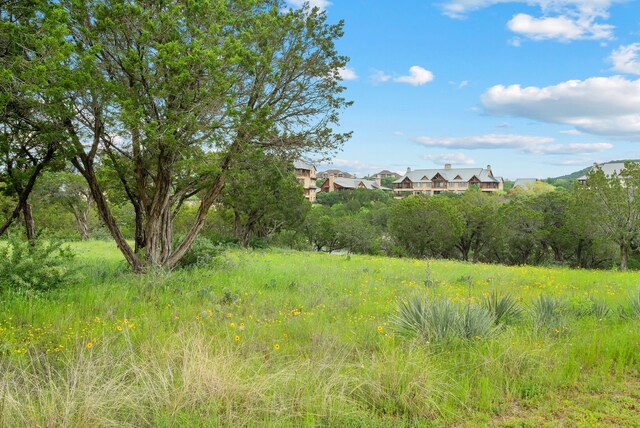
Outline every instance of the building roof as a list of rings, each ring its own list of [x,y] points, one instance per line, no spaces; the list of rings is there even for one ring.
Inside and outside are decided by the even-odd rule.
[[[392,190],[390,189],[379,185],[376,181],[372,180],[367,180],[351,178],[337,177],[334,179],[334,183],[344,188],[349,189],[356,189],[361,187],[360,184],[362,184],[364,188],[371,190]]]
[[[439,169],[421,169],[409,171],[402,177],[394,181],[394,183],[400,183],[407,178],[413,182],[421,182],[426,176],[426,181],[432,180],[436,175],[440,174],[447,182],[467,182],[475,176],[481,182],[498,182],[502,181],[502,177],[494,177],[490,169],[478,168],[441,168]]]
[[[327,170],[318,172],[318,175],[324,175],[326,174],[328,176],[332,175],[336,177],[340,174],[342,174],[344,178],[355,178],[352,174],[340,170],[334,169],[331,169]]]
[[[310,171],[316,167],[299,160],[295,160],[294,163],[294,168],[297,169],[308,170]]]
[[[609,163],[598,164],[598,165],[606,176],[612,176],[614,173],[619,175],[622,170],[624,170],[624,162],[611,162]],[[588,179],[586,174],[576,179],[579,181],[584,181]]]
[[[375,174],[374,173],[374,177],[376,175],[392,175],[398,177],[402,176],[401,175],[395,172],[387,170],[383,170]]]
[[[517,179],[516,179],[513,185],[513,188],[518,187],[520,187],[524,189],[527,189],[533,185],[538,181],[536,178],[519,178]]]

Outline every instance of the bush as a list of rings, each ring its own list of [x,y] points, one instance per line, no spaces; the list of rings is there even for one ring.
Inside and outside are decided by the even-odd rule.
[[[212,264],[221,253],[222,251],[222,247],[208,239],[200,236],[195,239],[193,244],[189,250],[178,263],[177,267],[182,268],[197,266],[204,266]]]
[[[33,291],[46,291],[73,281],[74,271],[70,263],[75,254],[67,247],[63,247],[63,243],[56,241],[48,241],[38,240],[33,243],[13,238],[4,245],[0,246],[0,288],[3,292],[10,291],[26,292]]]

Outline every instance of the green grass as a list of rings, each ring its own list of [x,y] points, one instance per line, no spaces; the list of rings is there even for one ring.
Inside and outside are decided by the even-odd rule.
[[[19,296],[5,296],[0,306],[0,426],[498,426],[637,426],[640,419],[640,321],[629,308],[629,296],[638,293],[640,274],[467,264],[447,261],[430,262],[431,287],[424,287],[428,263],[418,260],[277,251],[229,251],[213,267],[139,276],[129,274],[114,244],[102,242],[74,243],[82,281],[30,300]],[[432,343],[393,332],[399,301],[412,297],[449,300],[456,305],[479,305],[494,292],[514,297],[523,312],[488,337]],[[562,322],[549,328],[536,328],[536,304],[542,296],[562,301]],[[602,307],[592,311],[593,301],[610,309],[604,317]]]

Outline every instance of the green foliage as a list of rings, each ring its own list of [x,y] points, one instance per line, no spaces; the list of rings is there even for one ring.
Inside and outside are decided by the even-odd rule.
[[[502,324],[519,319],[522,314],[522,309],[516,299],[511,294],[507,293],[503,294],[493,288],[490,294],[483,298],[482,305],[491,315],[496,325]]]
[[[497,330],[495,319],[492,314],[486,308],[468,303],[460,312],[460,324],[461,336],[466,339],[474,339],[476,340],[488,337],[494,334]]]
[[[389,214],[388,229],[391,236],[413,256],[417,257],[432,256],[446,256],[454,247],[463,232],[464,219],[449,198],[436,197],[410,196],[393,205]]]
[[[12,239],[0,246],[0,290],[21,292],[46,291],[74,281],[74,270],[71,264],[74,254],[71,250],[60,242],[37,240],[33,243],[15,238]]]
[[[182,268],[192,267],[196,266],[200,267],[207,266],[211,266],[222,252],[222,247],[219,245],[204,237],[198,236],[190,249],[180,261],[177,267]]]
[[[460,314],[457,308],[451,301],[444,299],[431,300],[423,297],[414,296],[400,302],[398,305],[396,316],[392,317],[391,321],[399,334],[409,336],[416,336],[424,340],[431,342],[438,342],[448,340],[460,336],[461,330]]]
[[[488,337],[497,332],[491,312],[482,307],[470,304],[460,307],[449,300],[440,298],[432,299],[414,296],[400,302],[397,308],[397,312],[391,320],[397,332],[403,336],[417,337],[428,342],[440,342],[458,338],[475,340]]]
[[[640,290],[639,290],[634,293],[630,295],[628,299],[628,303],[629,309],[631,316],[636,318],[640,317]]]
[[[565,319],[567,308],[564,302],[560,299],[541,294],[537,299],[533,301],[532,312],[532,321],[535,332],[555,333],[557,335],[564,333],[567,327]]]

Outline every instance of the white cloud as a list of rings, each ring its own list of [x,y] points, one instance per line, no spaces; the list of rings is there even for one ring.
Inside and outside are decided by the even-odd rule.
[[[357,74],[354,69],[347,67],[343,68],[338,69],[338,74],[343,81],[350,81],[357,80],[358,78]]]
[[[376,70],[378,71],[375,71],[371,74],[370,79],[374,84],[379,84],[384,83],[390,80],[391,76],[386,74],[382,71]]]
[[[409,84],[413,86],[420,86],[432,81],[435,78],[432,72],[421,67],[416,65],[409,68],[409,75],[394,78],[394,82],[401,83],[405,83]]]
[[[571,80],[549,87],[522,87],[518,85],[503,86],[499,85],[492,87],[482,95],[481,102],[487,112],[492,114],[528,118],[543,122],[570,125],[581,132],[612,137],[622,137],[640,140],[640,80],[629,80],[621,76],[597,77],[582,80]]]
[[[609,59],[613,64],[612,70],[623,73],[634,74],[640,74],[640,59],[638,53],[640,50],[640,43],[635,43],[625,46],[621,46],[610,55]]]
[[[565,16],[536,18],[529,15],[520,13],[514,16],[507,24],[508,28],[515,33],[520,34],[534,40],[557,39],[561,41],[567,41],[585,39],[608,39],[612,37],[613,26],[605,24],[596,24],[592,18],[583,18],[575,19]]]
[[[439,147],[457,149],[500,149],[504,148],[508,149],[529,147],[537,145],[551,143],[555,141],[553,138],[547,137],[530,136],[510,134],[487,134],[486,135],[459,137],[448,137],[438,138],[423,136],[415,138],[417,142],[428,147]]]
[[[464,18],[471,12],[498,4],[511,3],[525,4],[528,6],[539,7],[541,16],[537,17],[522,13],[514,15],[507,25],[510,30],[518,34],[535,40],[556,39],[563,41],[586,39],[612,39],[614,26],[597,22],[598,19],[609,19],[609,8],[615,3],[625,0],[448,0],[442,6],[444,14],[454,18]],[[511,45],[520,46],[520,39],[516,37],[510,40]]]
[[[288,4],[294,7],[302,7],[305,3],[309,3],[309,6],[314,7],[318,7],[318,8],[323,10],[325,9],[332,4],[332,3],[327,0],[287,0]]]
[[[473,165],[477,162],[474,159],[470,158],[464,153],[450,153],[446,154],[428,154],[422,157],[426,160],[429,160],[436,164],[442,165],[447,163],[459,165]]]
[[[393,135],[398,136],[403,136],[405,135],[404,132],[400,131],[395,131],[394,130]]]
[[[459,89],[461,89],[467,86],[468,86],[469,82],[468,80],[463,80],[458,86]]]
[[[453,149],[466,149],[470,150],[481,149],[514,149],[526,153],[542,155],[554,155],[580,153],[592,153],[599,152],[613,148],[613,145],[608,143],[578,143],[562,144],[556,143],[554,138],[548,137],[532,136],[512,134],[487,134],[476,136],[435,138],[423,136],[416,138],[416,141],[422,145],[429,147],[437,147]]]
[[[559,144],[554,144],[538,146],[533,146],[524,150],[524,151],[535,154],[553,154],[557,155],[585,153],[592,153],[601,152],[613,148],[613,145],[609,143],[573,143],[565,145]]]
[[[559,131],[560,134],[569,135],[582,135],[582,132],[579,131],[575,129],[570,129],[568,130],[563,130]]]

